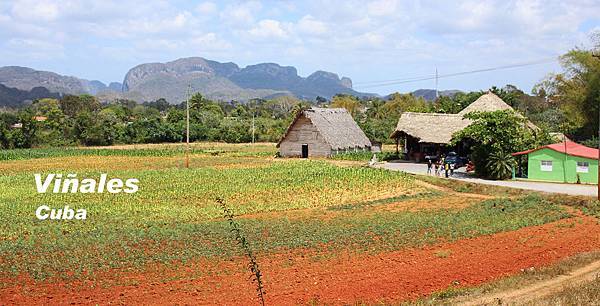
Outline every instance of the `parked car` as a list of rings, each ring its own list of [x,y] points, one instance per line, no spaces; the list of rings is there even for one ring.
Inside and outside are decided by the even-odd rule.
[[[458,156],[455,152],[449,152],[445,159],[445,163],[455,166],[452,168],[457,169],[465,166],[467,162],[467,158]]]

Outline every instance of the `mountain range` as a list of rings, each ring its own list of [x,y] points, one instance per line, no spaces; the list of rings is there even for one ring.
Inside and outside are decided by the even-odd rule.
[[[189,84],[192,92],[200,92],[211,99],[222,100],[246,100],[254,98],[269,98],[281,95],[295,96],[301,99],[313,100],[318,96],[329,98],[336,94],[350,94],[358,96],[371,96],[372,94],[358,92],[352,89],[352,81],[345,77],[339,78],[337,74],[323,71],[317,71],[305,78],[299,76],[295,67],[283,66],[273,63],[262,63],[241,68],[234,63],[222,63],[198,57],[191,57],[164,63],[151,63],[139,65],[131,69],[126,75],[123,82],[123,92],[126,97],[148,100],[155,100],[162,97],[172,102],[179,102],[185,100]]]
[[[12,66],[0,67],[0,85],[28,92],[37,87],[42,87],[53,93],[61,94],[90,94],[98,96],[102,100],[110,100],[116,98],[125,98],[140,102],[151,101],[163,98],[172,103],[185,101],[188,91],[201,93],[206,97],[217,100],[238,100],[243,101],[255,98],[270,98],[282,95],[294,96],[303,99],[313,100],[318,96],[329,98],[336,94],[349,94],[359,96],[374,96],[374,94],[358,92],[352,89],[352,80],[346,77],[340,78],[335,72],[317,71],[306,77],[299,76],[295,67],[283,66],[273,63],[262,63],[241,68],[235,63],[222,63],[198,57],[189,57],[165,63],[146,63],[131,68],[124,77],[123,83],[114,82],[107,85],[100,81],[83,79],[72,76],[65,76],[52,72],[35,70],[27,67]]]
[[[131,68],[125,75],[122,83],[113,82],[108,85],[100,81],[61,75],[53,72],[35,70],[27,67],[12,66],[0,67],[0,106],[15,106],[24,101],[39,98],[60,96],[66,94],[89,94],[97,96],[101,101],[109,101],[119,98],[128,99],[140,102],[153,101],[163,97],[171,103],[179,103],[185,100],[188,92],[200,92],[209,99],[229,101],[233,100],[244,101],[255,98],[271,98],[284,95],[293,96],[302,99],[313,100],[317,97],[330,98],[336,94],[348,94],[360,97],[377,96],[376,94],[359,92],[352,88],[352,80],[347,77],[339,77],[335,72],[317,71],[306,77],[299,76],[296,67],[284,66],[274,63],[262,63],[241,68],[233,62],[223,63],[198,57],[189,57],[165,63],[146,63]],[[435,99],[435,90],[421,89],[412,93],[431,101]],[[452,95],[459,91],[440,91],[440,95]]]

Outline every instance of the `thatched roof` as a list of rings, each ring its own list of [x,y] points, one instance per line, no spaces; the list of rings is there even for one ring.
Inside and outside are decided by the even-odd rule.
[[[420,140],[418,142],[445,144],[449,143],[454,133],[463,129],[471,123],[471,120],[467,119],[463,119],[463,115],[454,114],[420,113],[406,112],[401,115],[396,129],[390,137],[394,138],[401,133],[405,133]]]
[[[513,110],[511,106],[506,103],[499,97],[490,91],[486,92],[488,93],[482,95],[475,101],[458,113],[460,115],[465,115],[469,113],[477,111],[482,112],[491,112],[501,110]]]
[[[473,112],[491,112],[501,110],[509,110],[514,111],[514,109],[506,103],[499,97],[490,91],[489,91],[481,96],[475,101],[457,114],[419,113],[406,112],[402,114],[397,125],[396,130],[392,133],[391,138],[396,138],[399,134],[404,133],[419,139],[419,142],[428,143],[449,144],[453,134],[467,127],[472,121],[468,119],[463,119],[464,115]],[[538,129],[534,124],[527,120],[527,125],[533,129]],[[523,117],[523,116],[516,112],[518,116]]]
[[[283,141],[292,127],[301,116],[304,116],[312,122],[326,142],[330,145],[333,150],[337,150],[349,148],[362,148],[371,147],[370,141],[345,108],[318,108],[314,107],[300,112],[290,125],[285,134],[280,141],[277,146]]]

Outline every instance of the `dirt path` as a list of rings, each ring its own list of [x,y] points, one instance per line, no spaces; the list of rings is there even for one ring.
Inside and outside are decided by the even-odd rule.
[[[570,272],[569,274],[559,276],[552,279],[536,283],[526,287],[487,295],[471,300],[459,303],[466,305],[499,305],[507,303],[514,304],[523,304],[543,298],[552,294],[560,292],[566,287],[577,285],[592,281],[600,276],[600,261],[596,261],[588,265]]]

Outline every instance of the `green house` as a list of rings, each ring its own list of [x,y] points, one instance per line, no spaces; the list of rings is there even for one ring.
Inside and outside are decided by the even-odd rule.
[[[598,184],[598,149],[590,148],[568,140],[567,142],[557,143],[526,151],[514,153],[513,156],[518,156],[520,160],[525,154],[527,157],[527,178],[532,180],[556,182]]]

